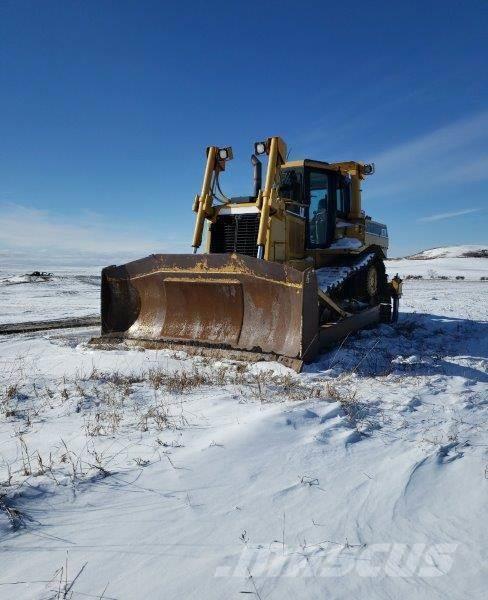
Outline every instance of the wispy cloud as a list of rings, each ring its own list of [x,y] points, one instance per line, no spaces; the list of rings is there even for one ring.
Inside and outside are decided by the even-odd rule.
[[[439,213],[417,219],[418,222],[429,222],[441,220],[454,218],[474,213],[478,212],[482,209],[478,208],[469,208],[471,209],[466,209],[458,211],[452,212]]]
[[[455,122],[388,150],[376,158],[386,165],[397,165],[404,160],[421,162],[426,158],[434,159],[438,156],[443,156],[472,142],[488,137],[488,110],[468,118]]]
[[[485,151],[488,144],[488,110],[464,119],[459,120],[401,144],[394,146],[375,156],[370,157],[377,165],[377,174],[367,185],[375,196],[384,196],[404,193],[413,195],[417,190],[436,189],[461,182],[488,181],[488,156]]]
[[[46,259],[63,257],[67,259],[91,259],[98,257],[102,260],[115,260],[138,257],[154,252],[175,252],[180,245],[178,241],[172,242],[165,241],[148,232],[146,228],[134,226],[115,225],[98,215],[86,213],[69,218],[46,211],[10,203],[0,205],[0,252],[4,257],[35,256],[41,262]]]

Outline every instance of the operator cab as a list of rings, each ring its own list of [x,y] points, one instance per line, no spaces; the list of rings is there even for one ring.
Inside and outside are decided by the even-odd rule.
[[[337,217],[346,220],[350,211],[351,183],[350,177],[328,167],[328,163],[308,160],[297,163],[286,163],[281,170],[282,176],[279,194],[282,198],[289,198],[291,203],[287,203],[287,211],[305,219],[307,232],[306,239],[308,249],[328,248],[333,241]]]

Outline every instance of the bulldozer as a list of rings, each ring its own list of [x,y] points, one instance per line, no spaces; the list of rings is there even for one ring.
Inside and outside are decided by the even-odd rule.
[[[313,361],[321,350],[337,343],[356,331],[379,323],[396,321],[403,283],[397,275],[389,282],[385,269],[388,240],[387,226],[365,215],[361,202],[361,182],[375,172],[374,164],[350,161],[332,163],[308,159],[288,161],[286,143],[278,136],[255,143],[251,160],[253,168],[253,192],[250,196],[228,197],[222,192],[220,177],[233,157],[232,147],[209,146],[206,151],[206,163],[201,191],[194,198],[195,224],[191,254],[156,254],[119,266],[113,265],[103,269],[101,289],[101,335],[94,343],[111,346],[115,343],[182,350],[188,353],[242,360],[276,360],[299,372],[304,364]],[[263,162],[267,158],[264,186],[262,180]],[[199,252],[204,241],[204,253]]]

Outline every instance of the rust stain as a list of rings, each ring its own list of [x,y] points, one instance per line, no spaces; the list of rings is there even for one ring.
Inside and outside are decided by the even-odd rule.
[[[306,280],[302,272],[286,266],[235,255],[154,255],[119,267],[107,267],[102,275],[102,334],[107,335],[119,335],[126,339],[159,341],[165,339],[177,343],[223,345],[238,350],[274,354],[300,360],[303,348],[309,347],[311,331],[315,335],[318,325],[318,309],[316,285]],[[312,287],[312,291],[304,295],[305,290]]]

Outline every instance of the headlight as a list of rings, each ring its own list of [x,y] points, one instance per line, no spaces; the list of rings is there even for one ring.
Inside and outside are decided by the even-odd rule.
[[[257,155],[261,155],[266,153],[266,143],[264,142],[257,142],[254,144],[255,150],[255,154]]]
[[[231,160],[233,157],[232,148],[230,147],[226,147],[228,148],[223,148],[219,149],[218,153],[220,161],[221,160]]]

